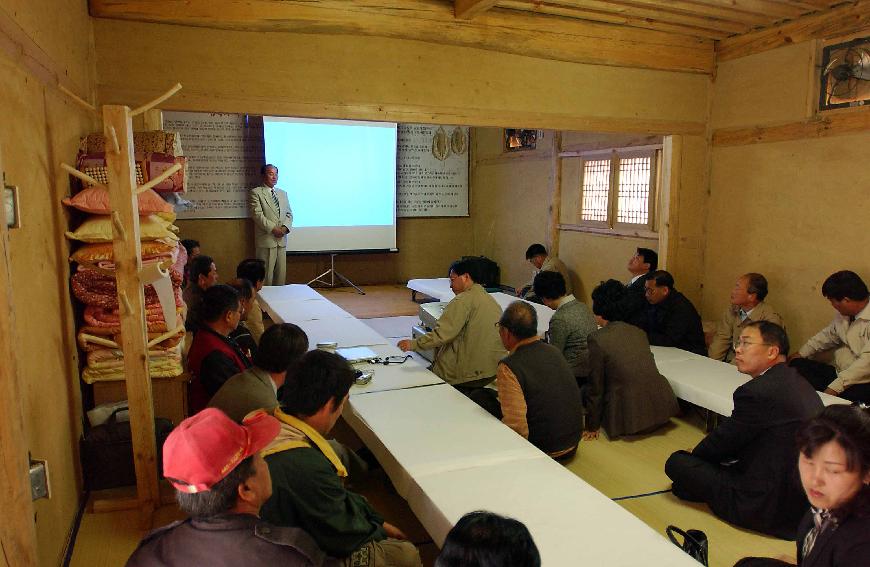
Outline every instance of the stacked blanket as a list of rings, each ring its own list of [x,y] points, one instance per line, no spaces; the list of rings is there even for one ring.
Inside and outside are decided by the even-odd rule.
[[[124,359],[112,237],[111,204],[106,187],[90,185],[64,200],[64,204],[88,215],[76,230],[67,233],[68,238],[82,242],[69,259],[77,265],[71,277],[72,293],[84,306],[77,336],[78,345],[85,354],[86,364],[82,371],[82,379],[87,383],[124,379]],[[148,336],[148,364],[151,377],[173,377],[183,373],[182,358],[185,306],[180,292],[187,255],[176,234],[174,209],[155,191],[150,189],[138,195],[138,210],[140,219],[141,253],[143,268],[155,263],[168,272],[173,291],[174,309],[169,313],[165,313],[153,285],[144,284],[145,320]],[[177,134],[169,132],[150,132],[134,134],[134,148],[137,165],[137,183],[148,181],[173,164],[180,163],[186,168]],[[105,183],[105,140],[101,134],[92,134],[82,139],[77,163],[78,169]],[[185,170],[182,170],[154,188],[160,192],[183,190]]]

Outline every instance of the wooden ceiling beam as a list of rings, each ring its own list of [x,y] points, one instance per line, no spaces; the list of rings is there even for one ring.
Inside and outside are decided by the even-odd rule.
[[[744,33],[750,30],[750,27],[739,22],[729,21],[703,16],[676,13],[667,9],[668,3],[664,3],[659,7],[651,8],[624,2],[605,0],[561,0],[558,4],[601,12],[607,14],[617,14],[634,19],[689,26],[698,28],[717,29],[734,34]]]
[[[770,25],[771,17],[755,13],[742,11],[737,9],[714,5],[697,3],[690,0],[671,0],[663,4],[662,0],[631,0],[632,4],[644,5],[659,9],[665,9],[669,11],[741,23],[751,26],[757,26]]]
[[[455,19],[451,5],[434,0],[304,0],[89,0],[91,16],[145,22],[194,26],[229,30],[371,36],[420,41],[481,49],[539,58],[582,63],[711,74],[714,66],[713,41],[670,33],[536,15],[519,18],[512,11],[496,9],[484,13],[470,21]]]
[[[865,31],[870,32],[870,0],[859,0],[854,4],[841,6],[824,13],[810,15],[774,27],[719,41],[717,45],[717,60],[726,61],[792,44],[815,39],[826,39],[844,36]]]
[[[491,8],[496,4],[498,0],[454,0],[454,14],[457,19],[462,19],[469,20]]]
[[[572,7],[556,6],[549,3],[536,4],[532,7],[528,4],[528,0],[502,0],[499,4],[500,8],[566,17],[570,18],[632,27],[640,29],[651,29],[664,32],[711,39],[723,39],[734,34],[719,30],[712,26],[708,28],[701,28],[667,23],[640,18],[633,18],[618,14],[612,14]]]
[[[771,0],[705,0],[705,3],[721,6],[731,9],[758,14],[765,15],[773,22],[788,18],[795,18],[800,16],[805,12],[803,9],[781,3]]]

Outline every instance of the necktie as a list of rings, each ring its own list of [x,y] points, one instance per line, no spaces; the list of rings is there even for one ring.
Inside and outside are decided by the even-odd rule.
[[[747,312],[744,309],[740,308],[738,312],[741,322],[741,323],[745,321],[749,316]]]
[[[276,209],[280,211],[280,206],[278,197],[273,187],[271,190],[271,195]]]
[[[812,508],[814,526],[807,535],[803,543],[802,552],[802,557],[806,558],[812,550],[813,547],[818,536],[827,526],[831,518],[830,512],[827,510],[820,510]]]

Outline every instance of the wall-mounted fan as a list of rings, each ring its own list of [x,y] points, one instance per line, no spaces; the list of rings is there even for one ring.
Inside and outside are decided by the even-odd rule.
[[[823,109],[862,105],[870,101],[870,40],[863,38],[842,44],[829,46],[824,51],[824,65],[821,77],[821,85],[823,90],[819,106]]]

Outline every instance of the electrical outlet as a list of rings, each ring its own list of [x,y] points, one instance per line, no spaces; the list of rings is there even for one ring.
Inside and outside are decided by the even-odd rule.
[[[47,462],[43,460],[30,460],[30,479],[32,499],[34,501],[41,498],[50,498],[48,471]]]

